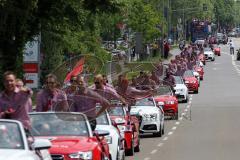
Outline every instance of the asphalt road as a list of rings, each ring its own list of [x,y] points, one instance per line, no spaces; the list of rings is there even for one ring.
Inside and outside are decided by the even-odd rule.
[[[135,157],[127,157],[126,160],[205,160],[236,160],[240,158],[240,82],[240,62],[236,61],[229,54],[229,47],[221,45],[222,56],[216,57],[216,61],[207,63],[205,67],[205,75],[200,87],[199,94],[192,94],[189,103],[179,105],[181,118],[177,121],[170,120],[165,122],[166,128],[164,137],[159,138],[148,136],[141,137],[141,151],[133,156]],[[240,48],[240,39],[234,39],[236,48]]]

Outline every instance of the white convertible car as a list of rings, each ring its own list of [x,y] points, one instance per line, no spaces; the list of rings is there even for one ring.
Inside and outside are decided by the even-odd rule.
[[[182,77],[178,76],[173,76],[174,78],[174,84],[175,84],[174,88],[175,94],[178,100],[179,101],[183,101],[181,102],[187,103],[188,101],[188,97],[189,97],[188,93],[188,89],[183,80]]]
[[[215,55],[211,48],[204,48],[204,55],[207,61],[208,60],[215,61]]]
[[[131,109],[130,114],[132,115],[136,115],[139,117],[140,121],[140,133],[152,133],[157,136],[161,137],[164,133],[164,112],[161,106],[157,106],[153,98],[151,97],[152,98],[147,98],[136,101],[136,102],[135,106],[131,106]]]
[[[35,141],[31,142],[29,142],[27,138],[23,127],[21,123],[21,122],[13,120],[0,120],[0,160],[51,160],[51,157],[48,151],[48,150],[51,146],[51,142],[49,140],[43,139],[35,139]],[[38,152],[38,154],[35,153]]]
[[[109,146],[111,157],[112,160],[120,160],[125,159],[125,155],[124,146],[123,138],[121,137],[120,133],[116,127],[112,124],[111,120],[107,111],[105,111],[101,116],[97,117],[97,123],[96,130],[105,130],[109,132],[110,134],[107,136],[105,138]]]

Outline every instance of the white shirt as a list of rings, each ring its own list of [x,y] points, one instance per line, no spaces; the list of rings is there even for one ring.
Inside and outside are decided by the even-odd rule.
[[[229,44],[230,48],[234,48],[234,43],[232,42],[227,43]]]

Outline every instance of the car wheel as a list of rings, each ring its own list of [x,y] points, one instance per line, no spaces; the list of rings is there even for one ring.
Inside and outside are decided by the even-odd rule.
[[[188,101],[188,96],[185,97],[187,98],[183,100],[183,103],[187,103]]]
[[[136,147],[134,148],[134,152],[140,152],[140,137],[138,137],[138,143]]]
[[[131,143],[131,147],[128,151],[127,149],[127,152],[126,152],[128,156],[133,156],[134,154],[134,140],[132,139]]]
[[[198,94],[198,89],[194,92],[197,94]]]
[[[166,134],[165,133],[165,126],[163,124],[162,131],[162,135]]]
[[[175,120],[178,120],[179,116],[178,115],[178,110],[175,114]]]
[[[154,132],[154,136],[158,137],[162,137],[162,128],[160,123],[160,127],[159,132],[155,133]]]

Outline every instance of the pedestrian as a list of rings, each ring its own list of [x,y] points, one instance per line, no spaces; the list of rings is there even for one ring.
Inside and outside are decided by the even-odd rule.
[[[167,59],[169,54],[170,48],[170,47],[167,41],[164,41],[164,58]]]
[[[65,92],[60,89],[59,89],[58,85],[57,78],[54,74],[48,74],[45,78],[45,84],[44,89],[40,90],[37,94],[37,102],[36,111],[40,112],[53,111],[68,111],[69,109],[68,103],[67,100],[67,96]]]
[[[13,72],[9,71],[6,71],[3,75],[3,79],[4,89],[0,94],[0,118],[17,120],[23,123],[25,129],[29,134],[30,124],[30,119],[28,114],[29,110],[29,108],[32,108],[31,98],[31,94],[29,90],[25,88],[19,89],[16,85],[16,76]]]
[[[232,41],[231,39],[229,43],[228,43],[230,47],[230,55],[234,55],[234,47],[235,47],[233,42]]]

